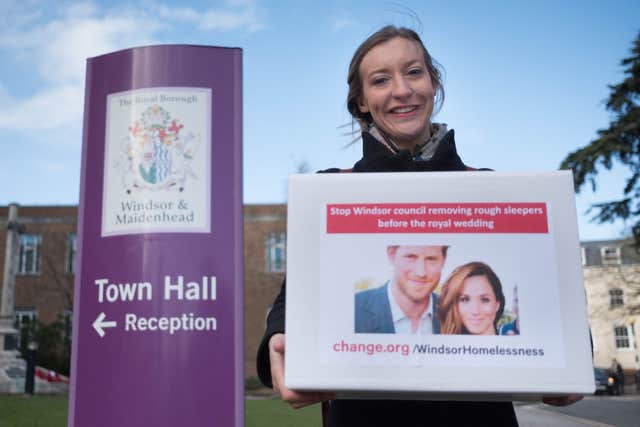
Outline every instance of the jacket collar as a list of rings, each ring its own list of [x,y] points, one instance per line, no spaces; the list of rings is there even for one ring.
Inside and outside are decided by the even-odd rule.
[[[428,160],[416,160],[408,150],[401,150],[397,153],[393,153],[373,136],[367,132],[362,132],[363,150],[363,158],[354,165],[353,172],[393,172],[416,171],[456,171],[465,170],[466,167],[458,155],[456,149],[453,130],[449,130],[440,141],[433,157]]]

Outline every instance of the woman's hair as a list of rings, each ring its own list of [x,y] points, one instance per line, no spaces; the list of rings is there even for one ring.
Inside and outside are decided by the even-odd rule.
[[[415,42],[419,47],[423,53],[424,59],[435,93],[434,112],[438,111],[444,100],[444,89],[442,84],[441,67],[431,56],[425,47],[418,34],[414,31],[408,28],[389,25],[382,28],[371,35],[357,48],[352,58],[349,68],[347,81],[349,88],[347,99],[347,106],[348,110],[354,119],[358,121],[363,130],[371,123],[372,119],[370,113],[362,113],[359,108],[362,95],[363,84],[360,74],[360,66],[364,57],[370,50],[378,45],[397,37],[404,38]]]
[[[441,334],[469,334],[469,332],[464,326],[458,308],[458,303],[464,287],[464,282],[467,278],[477,276],[485,276],[491,286],[497,300],[500,305],[493,322],[494,329],[504,311],[505,299],[500,280],[493,270],[487,264],[480,262],[471,262],[456,268],[445,281],[440,294],[439,303],[438,314],[441,324]]]

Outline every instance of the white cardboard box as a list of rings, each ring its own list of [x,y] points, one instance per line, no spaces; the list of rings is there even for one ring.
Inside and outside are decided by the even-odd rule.
[[[512,399],[535,398],[541,395],[590,394],[595,390],[572,180],[570,171],[537,173],[465,172],[292,175],[289,181],[286,312],[286,386],[296,390],[334,390],[344,397],[367,396],[442,399]],[[519,335],[422,334],[364,331],[355,329],[355,293],[392,282],[393,270],[387,247],[394,246],[449,246],[436,294],[455,267],[477,260],[490,266],[499,278],[505,298],[503,321],[514,316],[517,297]]]

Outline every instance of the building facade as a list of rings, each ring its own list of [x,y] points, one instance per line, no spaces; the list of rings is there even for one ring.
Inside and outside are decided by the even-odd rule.
[[[286,205],[244,205],[244,283],[245,377],[251,379],[257,378],[256,367],[256,353],[265,329],[266,317],[276,295],[280,289],[284,278],[286,266]]]
[[[14,295],[15,315],[18,326],[36,320],[48,323],[71,318],[73,307],[73,294],[76,244],[77,206],[20,206],[17,220],[22,226]],[[607,368],[614,357],[622,365],[628,378],[632,378],[640,366],[639,352],[640,326],[637,321],[640,316],[640,257],[629,241],[610,241],[586,242],[581,244],[584,277],[594,349],[594,365]],[[286,205],[244,205],[244,231],[245,377],[256,378],[255,360],[256,352],[263,333],[267,314],[284,278],[286,267]],[[4,263],[8,207],[0,207],[0,263]]]
[[[70,315],[73,303],[73,295],[75,248],[77,221],[77,206],[25,206],[18,209],[18,222],[22,225],[19,241],[18,267],[16,271],[14,294],[15,315],[18,325],[38,319],[45,323],[51,323]],[[4,244],[6,239],[8,207],[0,207],[0,262],[4,264],[6,248]]]
[[[640,255],[636,251],[631,240],[583,242],[581,246],[584,280],[588,303],[589,318],[594,350],[594,366],[608,368],[614,358],[622,366],[627,382],[631,382],[640,367],[640,352],[638,348],[640,337]]]
[[[20,246],[17,258],[18,265],[15,281],[14,297],[15,317],[18,330],[26,323],[38,320],[44,323],[59,321],[66,323],[72,318],[76,244],[77,206],[20,206],[18,210],[18,221],[21,225]],[[256,351],[264,330],[266,315],[282,283],[286,266],[286,205],[248,205],[244,207],[244,249],[245,355],[245,377],[250,378],[256,377],[255,359]],[[0,265],[4,265],[7,226],[8,206],[0,207]],[[0,276],[0,288],[4,280]]]

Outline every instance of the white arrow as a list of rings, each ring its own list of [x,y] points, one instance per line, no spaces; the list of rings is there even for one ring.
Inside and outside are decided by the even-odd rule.
[[[104,312],[101,312],[93,323],[94,328],[101,338],[105,336],[105,331],[102,329],[105,328],[116,327],[117,325],[116,321],[104,321],[104,320],[106,316]]]

